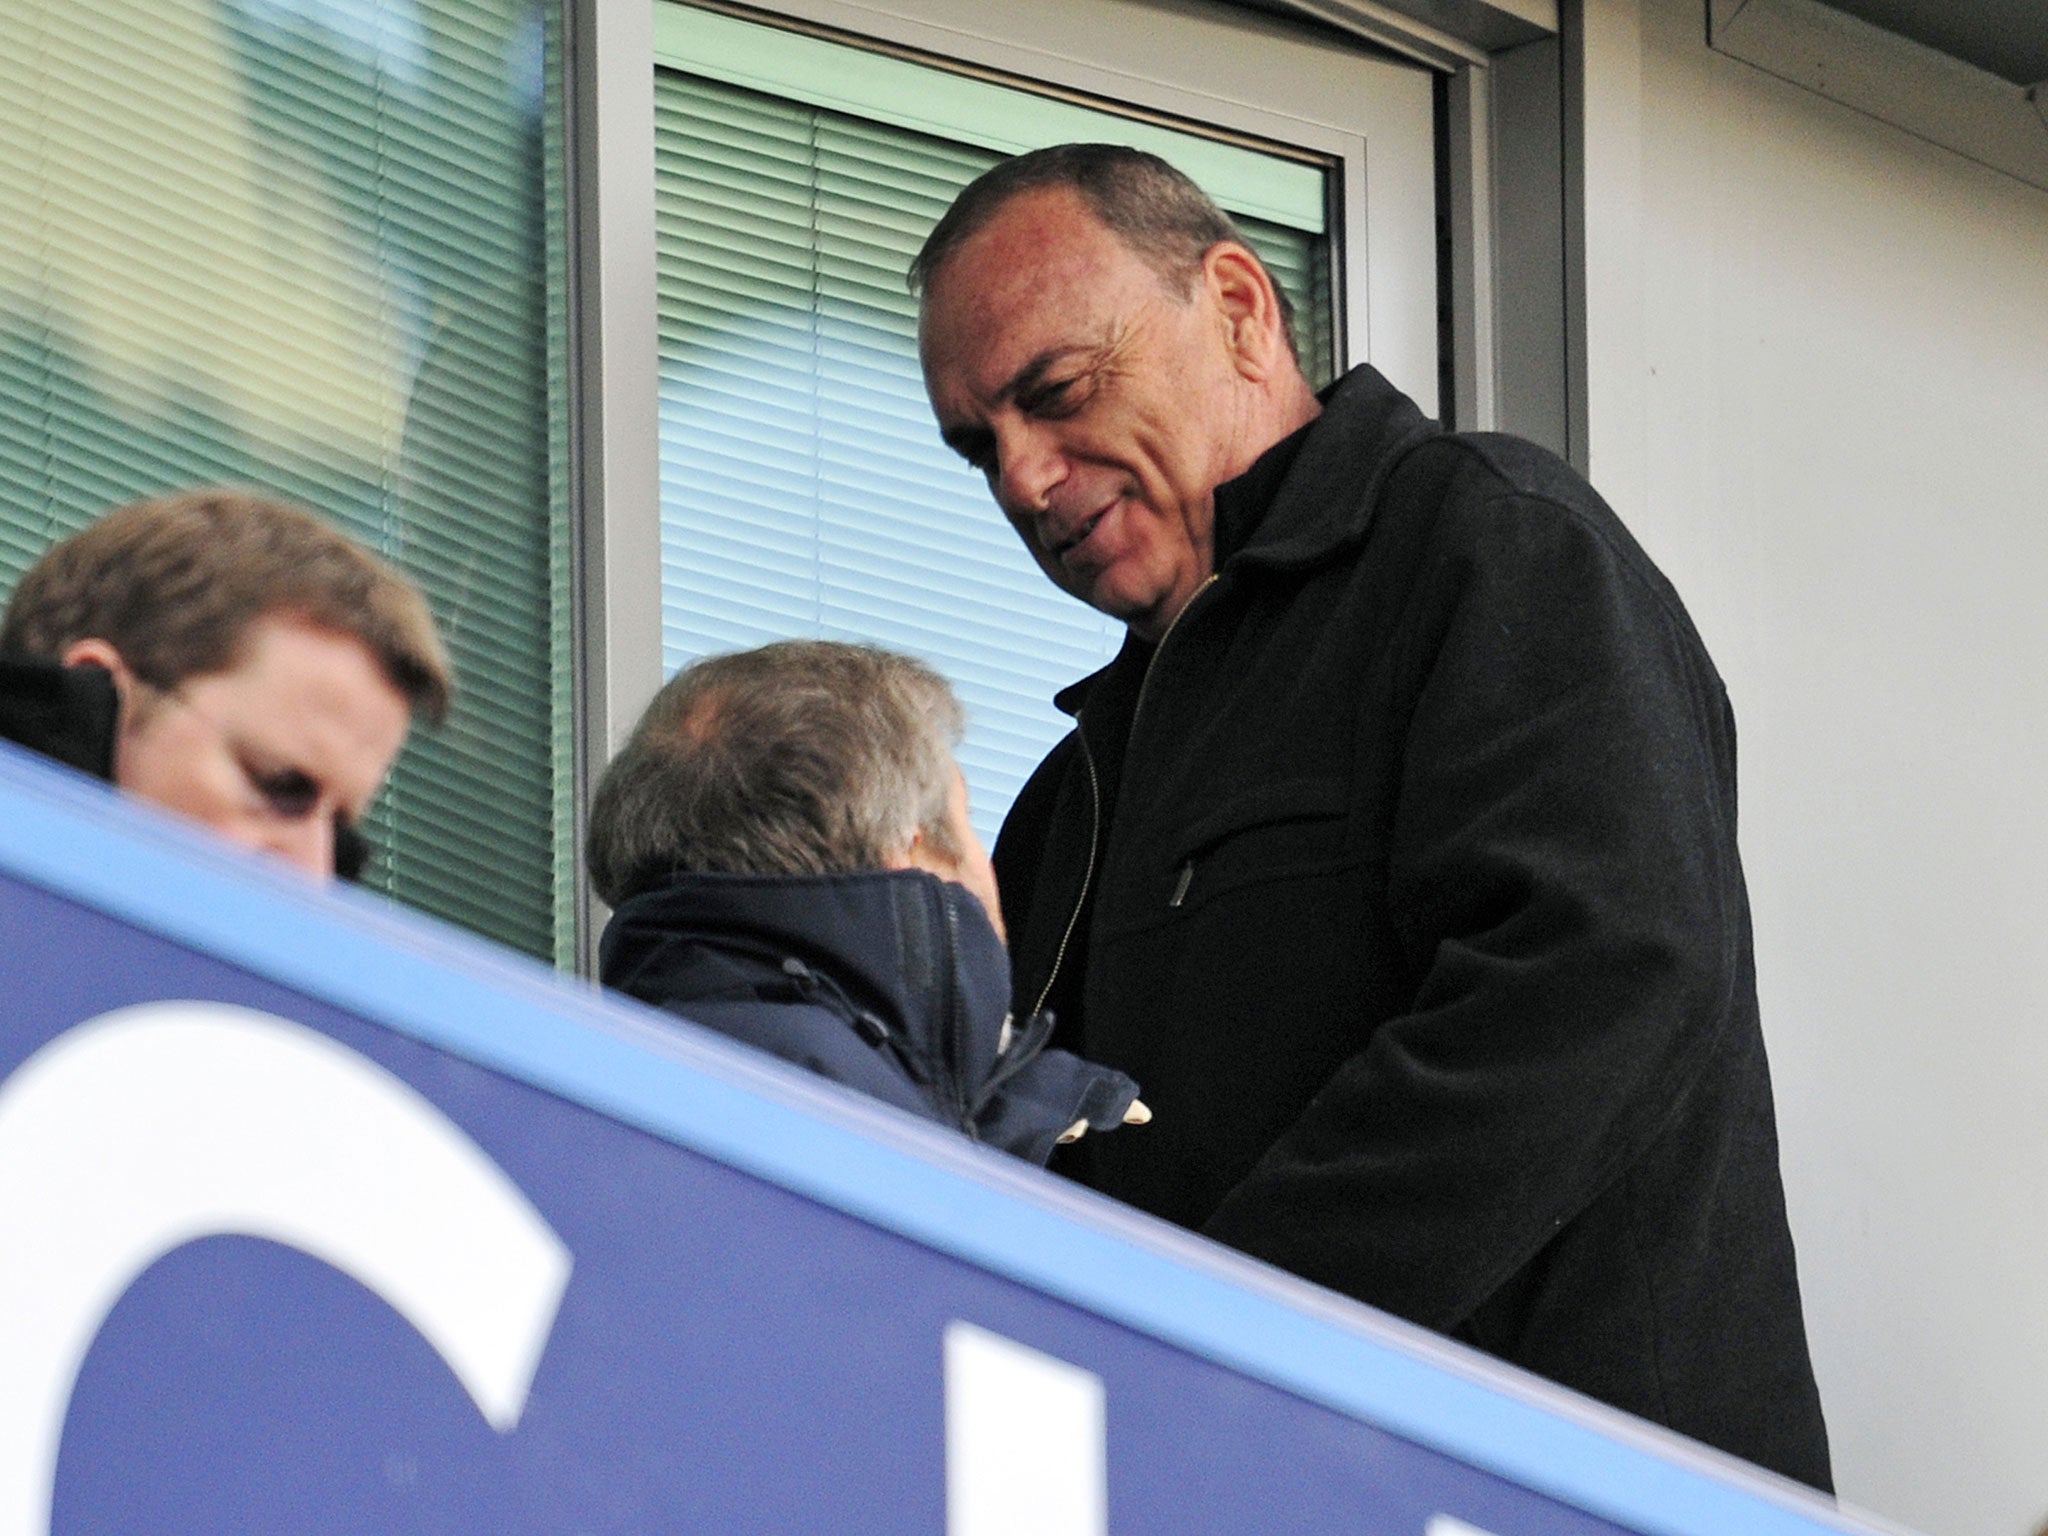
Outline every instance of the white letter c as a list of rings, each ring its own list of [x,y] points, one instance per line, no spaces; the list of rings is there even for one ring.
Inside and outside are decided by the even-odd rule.
[[[383,1069],[318,1032],[268,1014],[222,1004],[174,1001],[123,1008],[77,1026],[41,1048],[0,1087],[0,1536],[47,1536],[61,1434],[76,1376],[108,1312],[147,1266],[182,1244],[211,1235],[243,1233],[304,1250],[350,1275],[395,1308],[435,1347],[496,1430],[516,1427],[569,1276],[570,1254],[509,1178],[433,1104]]]

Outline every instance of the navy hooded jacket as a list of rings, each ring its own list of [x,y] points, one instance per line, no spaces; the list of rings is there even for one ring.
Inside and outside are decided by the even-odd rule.
[[[606,985],[1041,1165],[1064,1130],[1083,1119],[1097,1132],[1117,1127],[1138,1092],[1130,1077],[1044,1046],[1053,1026],[1050,1014],[1011,1027],[1009,961],[979,902],[964,889],[917,870],[815,876],[767,876],[677,873],[629,898],[617,910],[601,940],[600,975]]]

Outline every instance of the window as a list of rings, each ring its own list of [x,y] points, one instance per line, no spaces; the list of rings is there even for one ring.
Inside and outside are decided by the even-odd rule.
[[[0,508],[0,593],[52,542],[116,503],[206,481],[257,484],[313,506],[409,571],[426,590],[456,659],[462,693],[447,727],[416,734],[372,816],[373,885],[540,956],[567,953],[566,754],[571,738],[563,674],[566,517],[551,516],[558,476],[544,229],[556,118],[544,109],[550,7],[539,0],[230,0],[137,6],[104,0],[10,0],[0,38]]]
[[[901,266],[953,189],[996,153],[1078,133],[1072,116],[1107,103],[1120,131],[1177,137],[1313,318],[1317,367],[1369,356],[1429,405],[1437,376],[1430,88],[1427,72],[1245,12],[1151,0],[1093,0],[1085,7],[989,7],[971,0],[773,0],[791,32],[662,4],[660,232],[667,298],[642,273],[652,176],[623,175],[614,124],[648,113],[654,86],[651,9],[507,0],[20,0],[0,22],[0,596],[49,543],[115,503],[202,481],[254,482],[315,506],[419,578],[446,629],[463,683],[456,719],[410,745],[373,817],[380,888],[533,953],[567,959],[576,944],[572,761],[600,762],[643,704],[661,663],[786,632],[860,634],[938,658],[976,711],[968,751],[985,828],[1058,720],[1044,696],[1109,653],[1116,632],[1035,577],[971,474],[939,452],[909,355]],[[651,577],[665,565],[653,431],[615,387],[660,308],[669,598]],[[583,119],[572,293],[557,29],[572,10],[578,22]],[[600,559],[571,581],[571,495],[601,510]],[[571,729],[575,678],[590,679],[588,724]],[[607,389],[568,408],[567,383],[600,377]],[[573,668],[568,614],[588,610]],[[1230,190],[1230,163],[1265,169]],[[804,30],[861,38],[849,51]]]

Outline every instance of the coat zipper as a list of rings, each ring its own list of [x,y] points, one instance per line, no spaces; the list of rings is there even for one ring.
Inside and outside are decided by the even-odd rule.
[[[1138,698],[1134,707],[1130,735],[1127,741],[1126,753],[1128,758],[1128,740],[1134,740],[1152,677],[1168,642],[1182,620],[1218,578],[1213,572],[1195,591],[1170,624],[1161,639],[1140,686]],[[1171,909],[1180,909],[1193,877],[1194,865],[1191,858],[1183,865],[1169,903]]]
[[[1157,668],[1166,646],[1182,621],[1206,592],[1219,578],[1213,573],[1202,582],[1175,616],[1163,633],[1142,681],[1133,713],[1129,739],[1135,737],[1137,725],[1142,718],[1143,707],[1150,688],[1152,677]]]
[[[1101,800],[1099,780],[1085,732],[1077,721],[1076,734],[1089,783],[1091,814],[1090,846],[1082,884],[1068,919],[1048,977],[1027,1019],[1027,1023],[1043,1011],[1064,962],[1074,931],[1090,890],[1097,857],[1101,822]]]
[[[1101,818],[1101,798],[1099,780],[1085,732],[1077,722],[1076,734],[1089,783],[1091,802],[1091,830],[1089,854],[1082,883],[1064,929],[1051,971],[1028,1017],[1034,1017],[1043,1010],[1063,965],[1074,931],[1090,890],[1099,850]],[[1153,674],[1168,642],[1181,621],[1218,578],[1213,572],[1197,588],[1163,633],[1142,681],[1133,714],[1130,734],[1134,736]]]
[[[944,988],[947,1033],[951,1045],[950,1079],[960,1129],[972,1140],[980,1139],[973,1115],[972,1097],[966,1075],[968,1056],[968,1033],[960,986],[960,946],[958,910],[949,892],[942,888],[936,894],[942,918],[941,926],[947,971]]]

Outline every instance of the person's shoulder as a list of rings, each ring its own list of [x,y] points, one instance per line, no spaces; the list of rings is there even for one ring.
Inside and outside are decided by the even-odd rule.
[[[1623,565],[1661,581],[1652,562],[1614,510],[1581,473],[1552,450],[1520,437],[1498,432],[1444,433],[1418,448],[1403,468],[1409,472],[1389,493],[1390,503],[1428,512],[1440,537],[1473,545],[1481,552],[1498,544],[1525,553],[1530,540],[1590,540],[1603,546]]]
[[[1056,784],[1071,765],[1080,746],[1078,729],[1071,729],[1052,746],[1027,778],[1024,792],[1030,792],[1035,788]]]
[[[39,658],[13,656],[0,658],[0,737],[103,780],[111,780],[118,719],[118,699],[111,675],[98,666],[67,666]]]
[[[1416,541],[1418,545],[1463,537],[1484,544],[1519,519],[1541,524],[1561,520],[1626,545],[1632,544],[1617,517],[1584,476],[1559,454],[1528,439],[1505,432],[1444,430],[1371,365],[1360,365],[1325,393],[1325,408],[1310,450],[1305,451],[1296,478],[1319,490],[1344,482],[1361,484],[1366,500],[1361,521],[1387,533],[1389,523],[1399,526],[1396,542]]]
[[[1025,904],[1044,841],[1056,817],[1057,807],[1080,747],[1077,729],[1059,740],[1035,768],[1016,795],[1001,824],[991,857],[1007,911],[1014,917],[1016,907]]]
[[[1551,450],[1521,437],[1499,432],[1458,432],[1439,435],[1410,455],[1401,484],[1391,487],[1383,511],[1393,518],[1412,517],[1423,561],[1490,573],[1489,584],[1541,588],[1556,597],[1600,589],[1613,601],[1650,605],[1690,634],[1692,622],[1676,589],[1611,506],[1577,469]]]
[[[661,1005],[667,1013],[795,1065],[817,1076],[942,1124],[951,1124],[892,1053],[880,1048],[836,1008],[809,1001],[738,997],[665,1002]]]
[[[1427,473],[1431,468],[1463,502],[1481,506],[1503,503],[1547,504],[1586,521],[1616,522],[1614,513],[1582,474],[1557,453],[1528,439],[1506,432],[1445,432],[1419,445],[1409,457],[1409,469]]]

